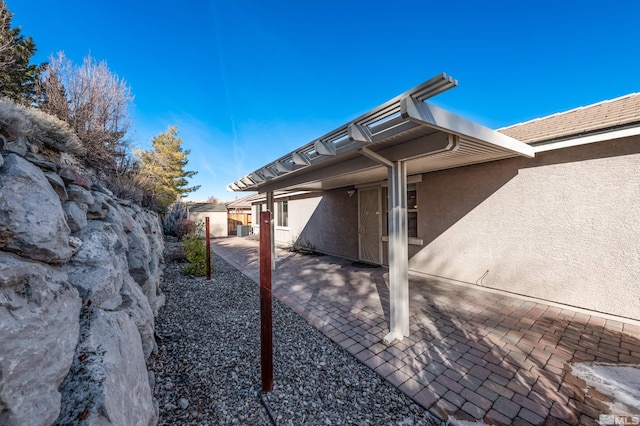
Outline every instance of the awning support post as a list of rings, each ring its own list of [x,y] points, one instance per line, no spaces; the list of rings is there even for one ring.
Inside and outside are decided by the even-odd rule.
[[[409,334],[409,299],[408,276],[408,234],[407,211],[407,170],[405,161],[394,161],[388,172],[389,182],[389,289],[390,297],[390,333],[383,338],[385,342],[390,343],[397,339],[402,339]]]

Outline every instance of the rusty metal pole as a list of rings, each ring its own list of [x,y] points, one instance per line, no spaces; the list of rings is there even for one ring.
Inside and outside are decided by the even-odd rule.
[[[260,312],[261,336],[261,367],[262,387],[264,392],[270,392],[273,388],[273,361],[272,338],[272,292],[271,288],[272,280],[271,249],[271,211],[264,211],[260,213]]]
[[[210,240],[210,219],[207,215],[205,222],[206,242],[206,280],[211,280],[211,263]]]

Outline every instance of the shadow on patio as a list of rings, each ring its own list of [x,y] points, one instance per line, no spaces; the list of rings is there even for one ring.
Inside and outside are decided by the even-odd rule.
[[[493,424],[596,424],[600,414],[609,413],[611,400],[571,374],[571,364],[578,362],[604,362],[614,364],[640,364],[640,327],[596,316],[465,286],[414,277],[410,281],[411,336],[388,346],[381,342],[388,331],[388,299],[387,272],[385,268],[363,269],[354,267],[351,261],[327,256],[286,255],[281,252],[283,258],[273,275],[273,294],[330,338],[431,412],[445,420],[450,414],[459,419],[480,420]],[[257,276],[257,243],[238,239],[227,239],[214,241],[214,251],[255,280]],[[630,411],[622,414],[640,414],[627,407]]]

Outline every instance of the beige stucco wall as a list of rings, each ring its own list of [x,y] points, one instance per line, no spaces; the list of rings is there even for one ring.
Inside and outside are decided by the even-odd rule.
[[[418,237],[424,245],[409,245],[409,268],[414,271],[624,317],[640,320],[640,136],[539,153],[534,159],[516,158],[424,174],[418,185]],[[298,239],[311,242],[318,251],[354,259],[358,258],[357,197],[347,197],[347,187],[326,192],[289,199],[289,228],[276,228],[276,241],[286,245]]]
[[[295,241],[312,243],[315,249],[320,252],[354,259],[358,257],[357,210],[357,197],[349,197],[346,188],[318,193],[313,193],[289,198],[289,227],[275,227],[275,242],[284,245],[290,245]],[[254,233],[260,232],[254,222]],[[257,218],[257,209],[254,205],[254,214]]]
[[[604,142],[537,154],[535,159],[512,159],[426,174],[418,188],[419,218],[419,236],[426,244],[422,247],[410,246],[410,269],[425,273],[630,318],[640,319],[640,137],[610,142]]]
[[[227,212],[189,212],[189,220],[196,222],[202,222],[204,228],[207,215],[210,219],[210,235],[213,237],[228,237],[228,233]]]
[[[340,189],[324,192],[322,196],[311,198],[292,200],[290,210],[290,223],[295,226],[297,235],[300,240],[312,242],[316,249],[320,252],[354,259],[358,258],[358,211],[357,196],[349,197],[346,189]],[[297,212],[299,204],[305,207],[309,220],[303,221],[292,220],[296,216],[292,212]]]

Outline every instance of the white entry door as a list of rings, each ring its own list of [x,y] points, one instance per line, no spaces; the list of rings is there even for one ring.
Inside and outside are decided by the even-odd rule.
[[[382,213],[380,200],[382,191],[378,188],[362,189],[358,189],[359,221],[358,225],[359,243],[359,258],[364,261],[377,264],[382,264],[382,251],[381,230],[382,224],[381,215]]]

